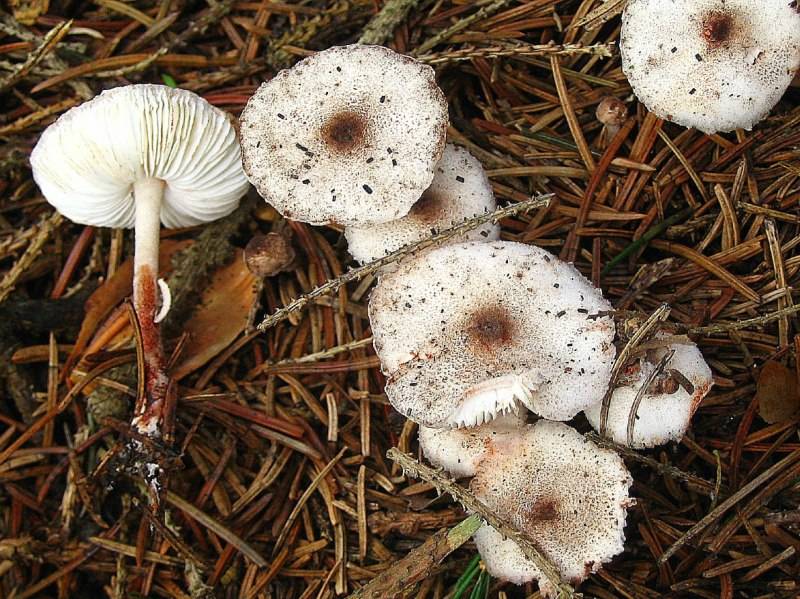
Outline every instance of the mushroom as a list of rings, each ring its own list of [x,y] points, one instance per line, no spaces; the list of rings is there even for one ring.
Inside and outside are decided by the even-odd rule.
[[[709,133],[740,128],[748,129],[765,117],[785,92],[800,65],[800,19],[795,2],[770,0],[629,0],[623,14],[620,44],[623,70],[639,100],[659,117]]]
[[[471,217],[493,211],[496,205],[491,185],[479,161],[465,149],[448,143],[442,157],[436,167],[433,181],[407,215],[396,220],[377,225],[346,227],[345,232],[350,253],[357,261],[364,263],[377,259],[408,244],[422,240],[434,231],[457,224]],[[500,231],[496,223],[487,223],[464,236],[468,240],[498,240]]]
[[[617,98],[612,96],[606,96],[598,105],[596,109],[596,117],[603,126],[601,137],[601,144],[605,147],[619,132],[627,117],[627,107],[624,102]]]
[[[347,226],[371,225],[391,221],[406,215],[433,178],[435,166],[443,152],[448,119],[445,97],[436,84],[433,70],[413,59],[379,46],[352,45],[328,49],[305,59],[263,84],[249,101],[240,117],[244,169],[259,193],[285,217],[314,224],[336,223]]]
[[[542,420],[516,434],[507,436],[479,465],[469,487],[475,496],[499,516],[534,540],[537,546],[558,570],[563,580],[576,585],[624,550],[626,512],[634,501],[628,496],[632,479],[621,458],[612,451],[601,449],[568,426],[561,423]],[[519,547],[489,525],[484,525],[474,535],[475,542],[488,572],[495,577],[518,584],[537,579],[544,597],[555,596],[557,590],[544,580],[538,568],[527,559]]]
[[[270,277],[290,269],[295,262],[296,254],[291,242],[283,232],[271,232],[266,234],[257,234],[248,242],[243,253],[245,262],[249,271],[256,276],[262,278]]]
[[[469,428],[447,429],[420,426],[418,434],[420,446],[425,457],[433,464],[444,469],[457,478],[474,476],[479,464],[487,455],[495,450],[495,445],[503,439],[520,431],[524,427],[526,420],[525,412],[510,412],[480,426]]]
[[[677,441],[683,437],[698,406],[713,384],[712,373],[697,346],[686,337],[670,337],[659,333],[653,342],[654,346],[649,349],[623,372],[622,384],[614,390],[611,397],[607,425],[607,434],[617,443],[639,449],[664,444],[672,440]],[[599,431],[602,406],[600,402],[585,410],[585,415],[594,429]],[[640,395],[630,445],[627,432],[629,417]],[[670,351],[675,351],[661,372],[657,372],[657,366]],[[644,385],[652,379],[648,389],[643,389]]]
[[[537,247],[512,242],[465,242],[439,247],[402,262],[395,272],[381,276],[368,305],[375,347],[387,379],[386,392],[392,405],[408,418],[423,425],[440,428],[478,425],[517,407],[519,403],[545,418],[567,420],[602,398],[608,385],[615,354],[613,320],[593,315],[610,309],[610,303],[573,267]]]
[[[135,227],[133,299],[142,338],[145,362],[145,397],[137,405],[133,424],[139,433],[157,437],[168,380],[158,324],[169,305],[168,287],[158,278],[159,226],[184,227],[212,221],[232,212],[249,186],[241,167],[240,151],[234,128],[228,116],[192,92],[158,85],[131,85],[110,90],[67,112],[43,132],[30,157],[34,178],[47,200],[67,218],[79,224],[120,228]],[[162,310],[158,310],[157,288],[162,292]]]

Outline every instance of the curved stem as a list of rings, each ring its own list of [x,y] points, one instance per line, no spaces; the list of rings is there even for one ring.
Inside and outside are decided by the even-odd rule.
[[[136,205],[135,222],[135,242],[133,288],[133,302],[141,332],[145,363],[145,397],[138,398],[134,413],[133,425],[139,433],[155,437],[161,437],[160,424],[168,382],[165,367],[165,360],[158,326],[154,320],[157,312],[160,220],[161,205],[163,197],[164,183],[161,179],[149,178],[136,181],[134,185],[134,197]]]

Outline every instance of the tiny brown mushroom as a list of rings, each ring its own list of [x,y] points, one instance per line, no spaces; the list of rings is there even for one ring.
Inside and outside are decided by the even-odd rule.
[[[266,278],[291,269],[295,261],[296,254],[291,242],[283,233],[271,232],[271,233],[255,235],[248,243],[244,252],[244,259],[248,269],[257,277]]]
[[[628,115],[627,107],[624,102],[613,96],[606,96],[598,105],[596,111],[596,117],[600,123],[604,124],[603,135],[603,144],[606,144],[617,135]]]

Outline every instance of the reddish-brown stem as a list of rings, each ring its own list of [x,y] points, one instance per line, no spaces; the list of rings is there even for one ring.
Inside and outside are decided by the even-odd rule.
[[[144,396],[137,399],[133,424],[140,433],[152,436],[160,436],[162,413],[169,381],[165,366],[166,362],[161,340],[159,325],[154,321],[157,310],[158,294],[155,274],[149,265],[142,265],[135,271],[134,305],[141,334],[145,375]]]

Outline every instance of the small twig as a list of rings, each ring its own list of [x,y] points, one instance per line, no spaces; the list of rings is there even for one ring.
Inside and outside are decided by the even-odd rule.
[[[536,548],[533,540],[524,532],[516,529],[496,514],[469,491],[435,470],[419,462],[412,457],[403,453],[396,448],[391,448],[387,453],[387,457],[398,464],[408,476],[421,479],[435,486],[438,490],[446,492],[465,507],[469,511],[479,515],[491,526],[503,535],[516,543],[525,555],[540,571],[548,583],[558,590],[558,597],[574,597],[575,593],[570,585],[562,581],[558,570],[542,552]]]
[[[95,78],[111,78],[120,77],[144,70],[154,63],[157,59],[182,46],[193,37],[204,32],[208,27],[226,15],[231,9],[234,0],[225,0],[214,4],[207,13],[191,23],[188,28],[174,39],[137,63],[116,69],[94,73],[90,75]]]
[[[663,303],[642,325],[631,337],[618,356],[612,368],[610,383],[602,402],[600,425],[600,434],[605,437],[607,432],[608,412],[609,414],[611,396],[618,378],[633,352],[636,348],[655,328],[658,324],[667,318],[670,312],[670,307]]]
[[[282,530],[274,544],[272,554],[273,558],[277,555],[290,531],[294,522],[311,496],[316,490],[320,483],[347,451],[348,447],[343,447],[336,456],[329,461],[319,472],[314,478],[309,486],[295,503],[292,510],[283,526]]]
[[[394,31],[407,17],[410,12],[422,1],[420,0],[388,0],[377,14],[367,23],[361,36],[358,41],[361,44],[383,44],[391,38]]]
[[[773,322],[787,316],[794,315],[800,312],[800,305],[795,305],[779,310],[761,316],[729,323],[722,323],[701,327],[694,327],[686,329],[688,334],[701,335],[707,335],[721,333],[727,333]]]
[[[576,55],[591,55],[611,58],[613,45],[602,43],[588,46],[579,43],[569,44],[534,44],[520,43],[518,44],[500,44],[484,47],[469,47],[437,53],[433,53],[417,56],[417,60],[424,63],[434,65],[471,60],[478,58],[493,59],[506,57],[519,58],[555,55],[571,56]]]
[[[636,252],[645,247],[651,241],[673,225],[692,215],[696,208],[688,207],[662,221],[649,229],[639,238],[627,246],[618,254],[605,265],[601,272],[601,276],[605,276],[618,264]]]
[[[440,530],[433,534],[421,545],[410,552],[391,567],[374,578],[366,585],[350,595],[348,599],[398,599],[404,596],[404,591],[410,586],[431,575],[431,570],[467,541],[482,526],[482,518],[476,514],[468,517],[453,528]]]
[[[351,0],[339,0],[329,5],[326,10],[288,29],[278,38],[272,40],[265,54],[266,64],[273,68],[286,68],[298,58],[288,50],[291,48],[308,43],[323,30],[335,24],[354,20],[353,13],[356,7],[361,5]]]
[[[39,254],[52,233],[61,223],[63,219],[61,214],[54,211],[39,224],[39,229],[29,245],[25,252],[7,273],[4,278],[0,281],[0,303],[3,302],[14,289],[19,279],[25,271],[33,262]]]
[[[171,491],[167,491],[165,495],[166,501],[183,512],[188,516],[200,523],[236,548],[240,552],[256,565],[262,568],[266,568],[269,564],[260,554],[245,541],[237,535],[217,521],[209,516],[189,502],[180,497]]]
[[[569,25],[568,29],[576,29],[582,27],[588,31],[593,31],[622,12],[628,0],[606,0],[606,2],[594,10]]]
[[[0,92],[4,91],[18,82],[22,79],[51,52],[60,41],[68,32],[72,25],[73,20],[61,22],[46,34],[40,45],[28,55],[27,59],[16,68],[10,75],[0,82]]]
[[[757,326],[768,324],[787,316],[795,315],[800,312],[800,305],[795,305],[760,316],[733,322],[724,322],[717,324],[700,327],[690,327],[674,322],[666,323],[665,328],[677,334],[700,336],[705,336],[713,334],[724,334]],[[608,317],[613,317],[617,320],[631,318],[644,318],[647,313],[631,310],[612,310],[608,311],[602,311],[589,315],[589,318],[594,319]]]
[[[634,443],[633,440],[636,417],[641,403],[647,391],[653,382],[663,371],[674,355],[675,350],[673,349],[663,356],[656,366],[647,377],[643,384],[637,392],[629,413],[626,432],[627,444],[633,448]]]
[[[800,450],[796,450],[741,488],[704,517],[666,550],[657,560],[659,565],[663,564],[671,558],[678,550],[712,524],[745,497],[760,487],[777,473],[787,468],[800,459]]]
[[[696,491],[708,496],[713,496],[715,492],[715,484],[709,481],[686,472],[674,466],[666,464],[605,438],[594,432],[588,432],[585,437],[602,448],[614,451],[624,458],[646,465],[658,473],[683,482]]]
[[[291,314],[300,310],[310,302],[319,297],[336,291],[346,284],[360,279],[379,270],[388,264],[395,262],[408,255],[437,245],[464,234],[488,222],[496,222],[502,219],[548,205],[552,194],[540,196],[468,219],[450,228],[441,231],[416,243],[409,244],[378,259],[351,270],[298,297],[263,320],[257,327],[262,332],[287,318]]]
[[[498,11],[506,5],[510,3],[510,0],[497,0],[485,5],[473,14],[458,21],[451,26],[441,31],[425,42],[419,45],[413,52],[414,56],[423,54],[427,52],[437,45],[447,40],[457,33],[464,30],[474,23],[490,16]]]

